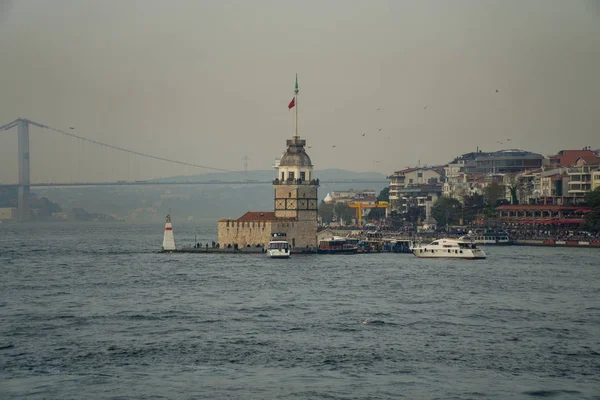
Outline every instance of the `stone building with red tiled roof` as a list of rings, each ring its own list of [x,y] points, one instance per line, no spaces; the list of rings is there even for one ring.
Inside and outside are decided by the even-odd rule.
[[[282,156],[277,166],[277,176],[273,182],[274,194],[274,211],[248,212],[236,219],[223,219],[218,222],[218,242],[221,247],[236,246],[241,247],[261,245],[267,246],[274,233],[285,233],[292,248],[315,248],[317,244],[317,220],[318,210],[317,193],[319,181],[312,176],[313,166],[310,158],[305,150],[306,141],[294,135],[291,140],[287,140],[287,150]]]

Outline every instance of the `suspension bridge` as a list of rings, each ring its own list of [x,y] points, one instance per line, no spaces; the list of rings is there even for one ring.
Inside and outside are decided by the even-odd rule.
[[[30,197],[30,187],[66,187],[111,186],[172,185],[231,185],[235,184],[254,185],[267,185],[272,184],[271,180],[236,179],[227,181],[218,179],[192,180],[186,177],[195,174],[209,172],[237,172],[236,176],[243,178],[244,172],[197,164],[151,154],[105,143],[76,134],[73,126],[66,130],[56,128],[24,118],[19,118],[0,127],[0,132],[16,130],[16,159],[8,160],[15,152],[8,150],[15,146],[5,145],[0,146],[0,168],[7,170],[6,164],[16,161],[17,173],[13,180],[6,182],[0,181],[0,188],[17,188],[18,203],[17,216],[19,220],[28,220],[31,214]],[[353,179],[321,181],[321,183],[344,184],[374,184],[389,183],[384,180]],[[50,138],[46,135],[36,135],[30,146],[30,134],[35,131],[48,131],[61,136],[63,140],[60,145],[56,145],[56,137]],[[2,137],[0,143],[15,139],[9,135],[6,139]],[[31,157],[31,147],[35,150],[36,158]],[[248,159],[243,157],[246,167]],[[30,127],[37,128],[30,131]]]

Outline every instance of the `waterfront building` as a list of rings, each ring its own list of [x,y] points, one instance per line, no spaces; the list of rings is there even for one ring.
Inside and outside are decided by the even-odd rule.
[[[476,194],[483,195],[484,188],[489,184],[484,175],[461,173],[457,175],[447,176],[442,187],[442,192],[444,196],[453,198],[463,203],[465,196],[471,196]]]
[[[568,170],[568,175],[569,179],[568,186],[568,196],[572,198],[572,203],[575,204],[583,203],[587,194],[596,187],[600,186],[600,160],[592,164],[587,164],[581,159],[577,161],[579,165],[573,167]]]
[[[221,247],[242,247],[262,245],[267,246],[273,233],[285,233],[288,241],[295,248],[313,248],[317,246],[318,192],[319,180],[313,177],[313,165],[309,156],[306,152],[306,141],[298,137],[298,84],[296,79],[296,85],[294,99],[290,104],[289,108],[295,107],[295,126],[293,138],[286,141],[287,148],[276,164],[277,176],[273,181],[274,197],[274,211],[254,212],[248,212],[236,220],[225,219],[218,221],[218,242]]]
[[[568,176],[565,168],[557,168],[540,172],[533,181],[534,187],[534,197],[538,204],[563,205],[564,203],[564,197],[567,193],[568,181]]]
[[[417,207],[425,210],[433,205],[438,198],[442,195],[442,183],[431,183],[433,184],[414,185],[410,185],[407,187],[396,188],[394,202],[391,209],[402,213],[408,212],[409,209]],[[389,199],[392,200],[391,194]]]
[[[583,216],[591,210],[585,208],[574,206],[546,205],[504,205],[496,207],[500,220],[507,223],[536,224],[550,224],[554,225],[558,224],[565,225],[578,225],[583,222]]]
[[[529,170],[538,169],[542,167],[544,157],[540,154],[530,152],[516,149],[510,149],[494,152],[484,152],[480,151],[476,153],[469,153],[458,158],[465,160],[463,170],[468,174],[498,174],[517,173]]]
[[[415,168],[408,168],[399,171],[395,171],[392,175],[387,177],[390,181],[389,188],[390,188],[389,195],[392,210],[403,212],[412,204],[418,205],[420,207],[425,207],[426,202],[436,200],[442,192],[442,172],[443,167],[417,167]]]
[[[587,164],[591,164],[595,163],[600,162],[600,152],[591,150],[589,148],[585,148],[581,150],[561,150],[555,155],[548,156],[548,165],[553,168],[562,167],[570,167],[582,162]]]
[[[366,202],[375,202],[377,195],[375,189],[361,190],[350,189],[345,191],[333,191],[326,196],[327,201],[334,203]]]
[[[504,175],[502,184],[505,186],[505,197],[511,204],[515,204],[513,200],[517,200],[517,204],[529,204],[531,200],[535,199],[537,194],[535,191],[535,182],[542,170],[533,170],[515,174],[508,174]],[[513,191],[515,192],[516,198],[513,198]]]

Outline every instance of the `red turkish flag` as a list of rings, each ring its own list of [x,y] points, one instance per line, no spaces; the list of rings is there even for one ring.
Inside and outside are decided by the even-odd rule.
[[[293,108],[295,105],[295,99],[294,97],[290,103],[289,102],[288,109],[289,109]]]

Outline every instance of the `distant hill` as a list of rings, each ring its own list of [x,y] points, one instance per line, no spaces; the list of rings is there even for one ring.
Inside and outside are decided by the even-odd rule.
[[[195,175],[177,176],[152,180],[158,182],[194,181],[209,181],[213,180],[228,181],[244,181],[249,180],[268,181],[273,180],[276,176],[275,170],[255,170],[246,172],[241,171],[231,172],[215,172]],[[322,180],[349,180],[353,179],[368,180],[385,180],[386,176],[380,173],[374,172],[357,172],[339,169],[314,170],[314,176]]]
[[[233,185],[224,183],[207,185],[103,186],[76,188],[36,188],[35,190],[40,196],[44,196],[66,208],[83,208],[90,212],[107,214],[131,221],[161,221],[169,211],[180,220],[187,220],[189,216],[194,220],[208,220],[215,221],[222,218],[237,218],[247,211],[273,211],[273,188],[267,184],[241,184]],[[385,181],[385,175],[374,172],[356,172],[338,169],[316,170],[314,175],[321,180],[319,195],[321,201],[330,191],[354,189],[374,189],[378,192],[388,185],[384,183],[362,184],[356,183],[328,184],[323,181],[342,180],[376,180]],[[222,172],[164,178],[158,181],[205,181],[216,180],[224,182],[253,180],[270,182],[275,176],[275,170],[261,170],[244,172]]]

